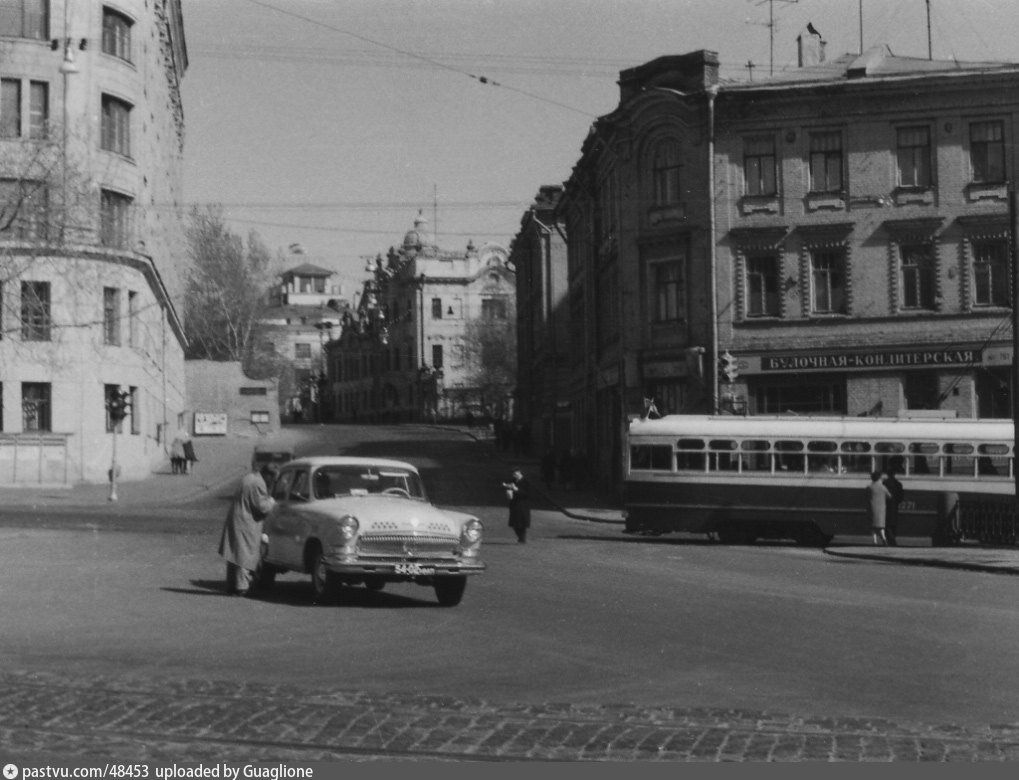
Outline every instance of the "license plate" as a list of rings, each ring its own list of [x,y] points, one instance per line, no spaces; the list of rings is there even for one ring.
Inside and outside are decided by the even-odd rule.
[[[415,563],[396,563],[394,569],[396,574],[411,575],[421,576],[422,575],[432,575],[436,570],[432,567],[428,567]]]

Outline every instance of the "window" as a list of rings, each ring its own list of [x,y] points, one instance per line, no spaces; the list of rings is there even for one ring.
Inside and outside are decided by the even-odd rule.
[[[136,386],[129,386],[129,400],[130,406],[128,410],[128,415],[130,419],[130,429],[132,434],[136,435],[141,432],[140,422],[139,391]]]
[[[1009,291],[1009,248],[1005,241],[990,241],[974,242],[973,247],[974,301],[977,305],[1010,306]]]
[[[27,341],[50,341],[51,334],[50,283],[39,281],[23,281],[21,285],[21,318],[22,338]]]
[[[100,226],[100,241],[103,246],[123,249],[129,246],[131,233],[130,218],[133,200],[128,196],[106,190],[101,191]]]
[[[1003,121],[988,121],[970,124],[970,152],[972,171],[973,182],[1002,182],[1006,181],[1004,134]]]
[[[310,343],[295,343],[295,359],[311,359],[311,347]]]
[[[33,139],[47,139],[49,132],[49,83],[42,81],[31,81],[29,85],[29,137]]]
[[[812,312],[824,314],[845,313],[845,258],[843,250],[816,250],[811,253],[812,287]]]
[[[443,368],[444,363],[443,346],[441,345],[432,345],[432,368],[437,369]]]
[[[771,196],[776,194],[776,165],[775,144],[773,135],[745,139],[744,170],[747,196]]]
[[[813,133],[810,137],[810,191],[817,193],[840,193],[843,188],[843,167],[842,136],[840,131]]]
[[[748,317],[779,316],[779,296],[778,292],[779,276],[779,258],[773,255],[749,256],[746,262],[746,284],[747,298],[746,313]]]
[[[132,108],[130,104],[109,95],[102,95],[101,149],[126,156],[130,156],[130,120]]]
[[[17,138],[21,136],[21,81],[17,79],[0,79],[0,138]]]
[[[900,247],[902,295],[901,304],[904,309],[935,309],[936,284],[935,279],[935,265],[932,245],[906,245]]]
[[[507,313],[506,301],[502,299],[489,298],[481,300],[481,309],[482,319],[487,320],[506,319]]]
[[[131,19],[112,9],[103,7],[103,16],[102,51],[129,62],[131,61],[131,31],[133,23]]]
[[[140,347],[138,333],[138,294],[133,291],[128,291],[128,315],[129,319],[128,323],[129,327],[128,332],[128,346],[132,348]],[[272,346],[270,342],[270,351],[272,351]]]
[[[440,298],[432,298],[431,302],[432,316],[433,319],[442,319],[442,302]]]
[[[681,198],[681,174],[680,147],[678,142],[672,139],[667,139],[658,142],[655,147],[652,159],[653,202],[654,206],[665,206],[679,203]]]
[[[659,262],[651,265],[654,302],[653,314],[656,322],[676,321],[682,318],[685,314],[683,303],[684,286],[682,276],[682,265],[678,262]]]
[[[42,40],[49,38],[49,0],[0,0],[0,36],[31,38]]]
[[[38,432],[49,432],[51,428],[51,387],[49,383],[22,383],[22,400],[23,430],[27,432],[31,431]]]
[[[932,182],[931,171],[931,148],[929,127],[909,127],[897,129],[897,153],[899,186],[925,189],[930,187]]]
[[[104,344],[116,346],[120,344],[120,291],[115,288],[105,287],[103,291],[103,310]]]
[[[0,237],[22,239],[46,239],[48,235],[49,201],[47,186],[42,182],[26,180],[0,179]]]

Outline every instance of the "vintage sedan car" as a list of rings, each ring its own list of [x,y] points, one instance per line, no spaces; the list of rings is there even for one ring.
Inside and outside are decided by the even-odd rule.
[[[309,574],[318,600],[333,600],[341,595],[342,586],[362,584],[375,591],[392,582],[410,582],[433,587],[439,603],[449,607],[461,602],[468,576],[481,573],[487,566],[479,559],[483,527],[478,517],[440,509],[429,503],[419,472],[410,464],[395,460],[333,456],[299,458],[284,464],[270,489],[277,504],[263,524],[262,558],[258,579],[259,587],[271,587],[277,573],[291,571]]]

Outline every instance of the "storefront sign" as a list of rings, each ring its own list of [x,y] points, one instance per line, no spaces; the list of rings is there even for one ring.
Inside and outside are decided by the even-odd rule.
[[[810,371],[855,370],[980,364],[982,360],[982,352],[976,349],[937,349],[894,352],[843,352],[788,356],[766,356],[761,358],[761,371]]]
[[[685,361],[670,361],[666,362],[649,362],[644,364],[643,369],[643,374],[645,379],[664,379],[678,377],[684,377],[688,375],[688,367]]]

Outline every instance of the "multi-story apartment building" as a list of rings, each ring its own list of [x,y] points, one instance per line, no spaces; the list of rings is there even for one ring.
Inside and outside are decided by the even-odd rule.
[[[571,420],[603,481],[617,481],[624,423],[652,397],[661,412],[819,413],[893,415],[908,409],[963,416],[1009,416],[1011,350],[1008,186],[1017,176],[1013,142],[1019,117],[1019,64],[903,59],[881,46],[753,82],[721,83],[713,51],[664,57],[620,73],[620,106],[594,123],[557,209],[566,226],[574,391]]]
[[[141,477],[164,458],[165,434],[184,422],[184,337],[177,314],[185,254],[181,201],[184,122],[179,85],[188,65],[180,0],[133,0],[99,1],[20,0],[0,7],[0,348],[0,426],[0,483],[66,483],[107,480],[113,463],[114,429],[105,404],[118,390],[129,394],[131,406],[117,436],[119,471],[124,478]]]
[[[506,343],[506,332],[512,337],[515,280],[505,248],[492,244],[455,251],[439,249],[427,227],[427,221],[420,213],[400,246],[368,262],[366,270],[370,275],[351,316],[344,320],[339,338],[327,345],[331,418],[339,420],[389,420],[446,419],[484,414],[508,417],[515,366],[505,372],[484,364],[482,357],[489,335],[499,335],[499,343],[490,346],[502,356],[513,354],[513,343]]]
[[[570,412],[569,366],[567,292],[567,256],[565,231],[556,211],[562,192],[562,186],[547,185],[540,188],[531,207],[523,215],[518,232],[511,246],[509,260],[515,271],[517,290],[517,372],[516,417],[530,426],[528,438],[536,452],[572,450],[574,446]]]
[[[280,399],[282,419],[289,421],[317,421],[319,409],[319,389],[325,376],[325,344],[340,335],[340,324],[344,314],[350,310],[350,303],[343,298],[343,286],[335,282],[335,272],[311,263],[303,263],[280,274],[280,283],[270,293],[268,305],[260,315],[259,348],[267,357],[270,352],[278,359],[274,361],[283,370],[280,376]]]

